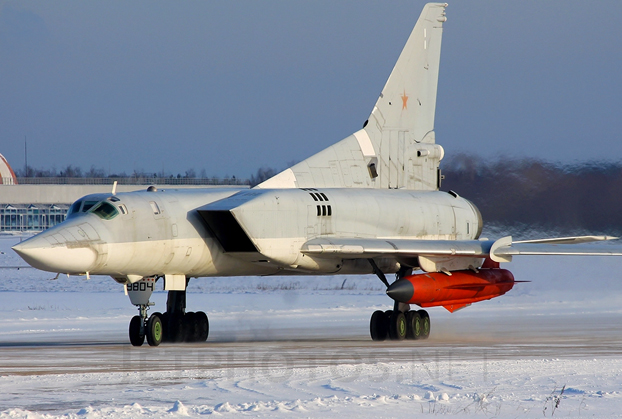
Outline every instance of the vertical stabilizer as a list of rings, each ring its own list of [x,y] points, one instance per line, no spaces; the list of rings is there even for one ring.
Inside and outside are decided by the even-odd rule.
[[[443,23],[445,22],[445,3],[428,3],[423,10],[363,129],[258,185],[259,188],[324,187],[406,188],[420,190],[436,190],[439,185],[438,165],[443,156],[443,148],[435,144],[434,121]]]
[[[411,139],[417,142],[434,142],[430,134],[434,128],[434,121],[442,35],[442,23],[446,20],[445,13],[445,4],[427,4],[424,9],[405,46],[369,118],[370,130],[385,131],[395,130],[408,132]]]

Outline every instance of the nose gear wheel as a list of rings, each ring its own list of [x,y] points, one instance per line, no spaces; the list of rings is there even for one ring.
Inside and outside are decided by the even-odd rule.
[[[145,340],[145,336],[143,324],[142,320],[140,316],[136,315],[131,319],[129,327],[129,337],[130,341],[133,346],[142,346]]]
[[[147,341],[150,346],[158,346],[162,342],[163,334],[163,328],[160,313],[153,313],[149,318],[147,322],[146,333]]]

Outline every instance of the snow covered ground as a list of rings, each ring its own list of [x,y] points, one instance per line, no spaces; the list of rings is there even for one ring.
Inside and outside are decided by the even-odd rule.
[[[506,266],[519,279],[533,282],[516,285],[508,295],[450,314],[442,308],[429,309],[432,319],[432,335],[428,341],[372,342],[368,335],[369,317],[374,310],[391,306],[380,282],[374,277],[221,278],[193,280],[188,295],[189,310],[205,310],[210,320],[210,337],[205,344],[170,344],[157,347],[131,348],[127,336],[128,321],[136,312],[120,286],[109,278],[58,277],[31,269],[0,269],[0,418],[38,417],[115,418],[197,416],[302,417],[335,417],[462,416],[513,418],[552,417],[622,417],[622,258],[524,257]],[[9,248],[21,238],[0,236],[0,267],[25,265]],[[162,290],[153,295],[157,310],[162,311],[167,295]]]

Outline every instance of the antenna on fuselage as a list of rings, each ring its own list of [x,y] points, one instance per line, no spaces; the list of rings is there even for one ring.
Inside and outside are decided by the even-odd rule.
[[[116,195],[116,190],[118,182],[118,181],[115,180],[113,183],[112,190],[112,195]]]

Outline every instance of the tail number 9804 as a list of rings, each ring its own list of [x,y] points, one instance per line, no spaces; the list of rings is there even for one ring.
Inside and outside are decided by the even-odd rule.
[[[130,291],[139,292],[143,292],[148,290],[152,292],[154,291],[154,282],[150,281],[149,282],[143,281],[140,281],[136,282],[127,284],[127,288],[128,292]]]

